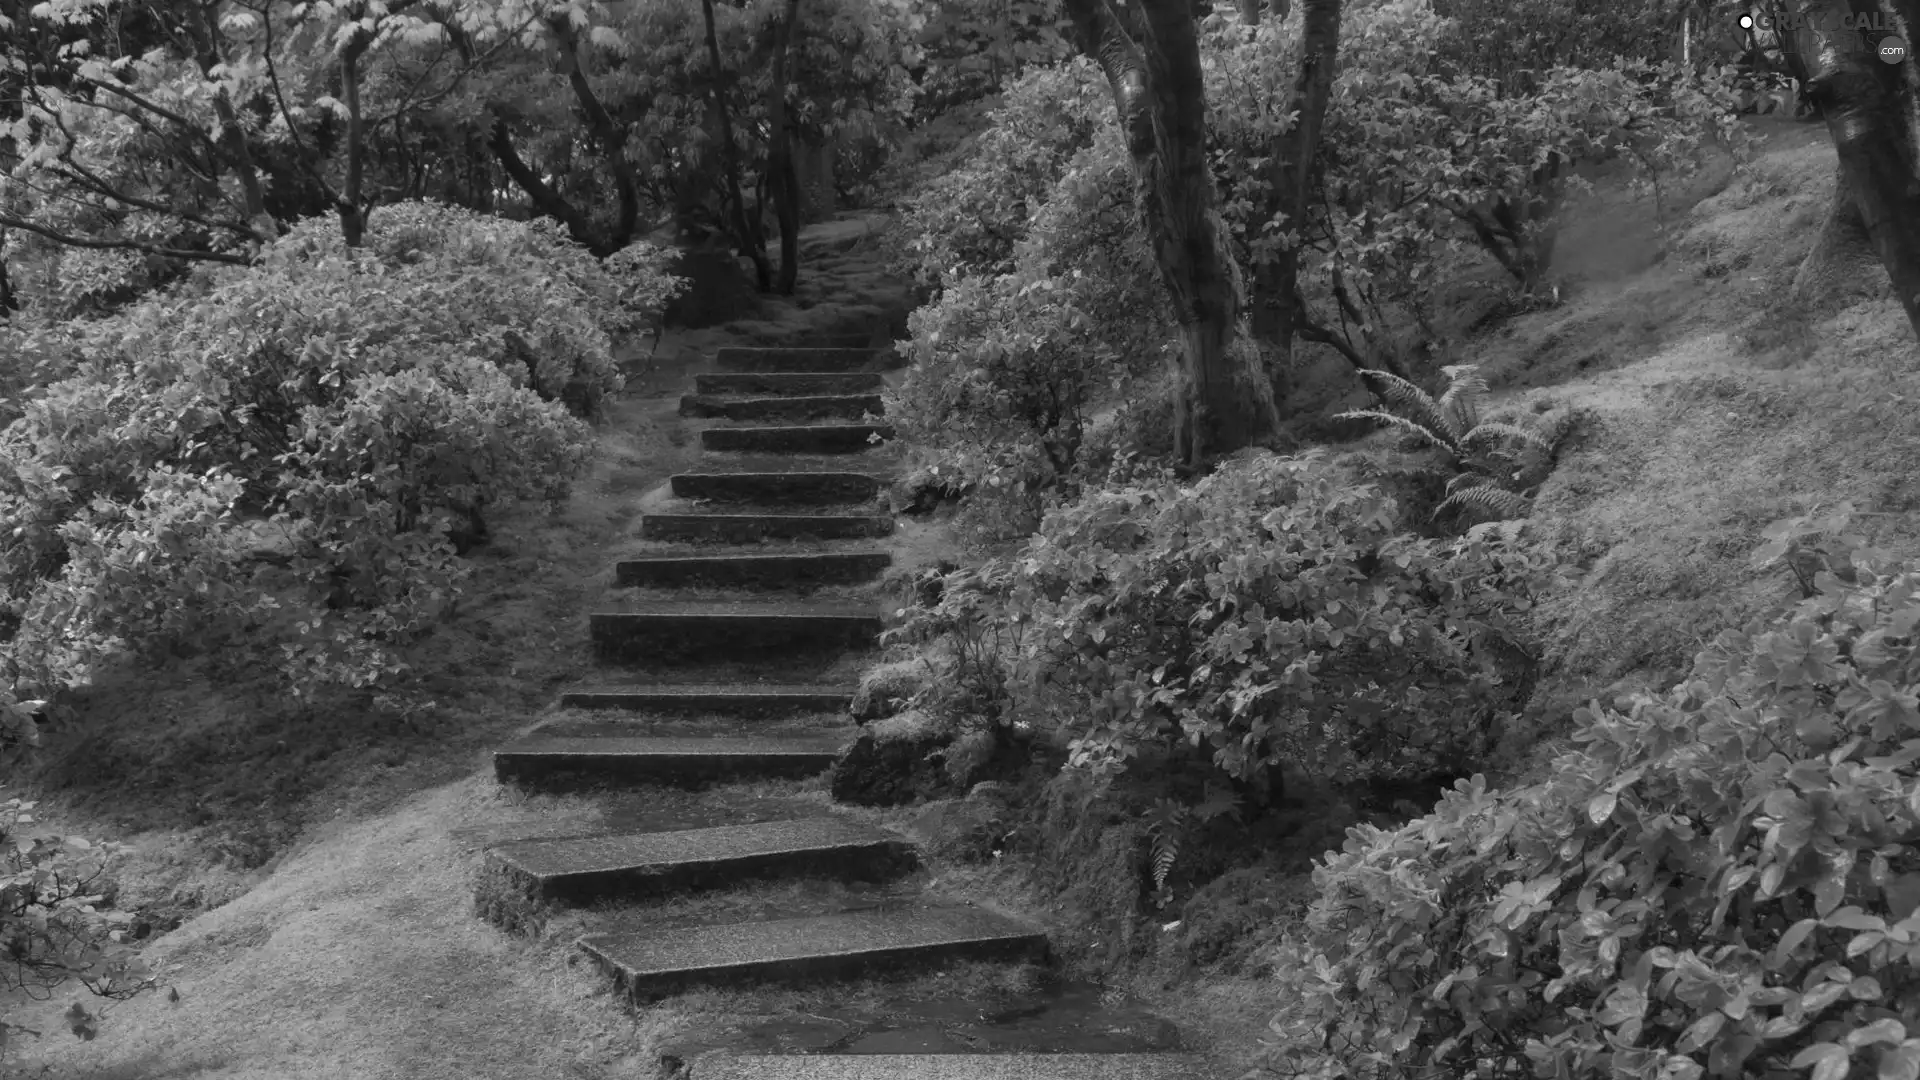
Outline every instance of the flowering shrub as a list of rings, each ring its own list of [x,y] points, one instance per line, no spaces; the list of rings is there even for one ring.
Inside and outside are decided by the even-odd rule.
[[[1089,59],[1077,58],[1058,67],[1033,69],[1014,83],[962,165],[924,187],[903,209],[902,215],[923,285],[938,286],[962,276],[988,276],[1012,271],[1016,247],[1027,233],[1031,216],[1080,149],[1088,145],[1099,128],[1114,126],[1110,96],[1099,70]]]
[[[1698,656],[1691,677],[1662,694],[1581,710],[1575,749],[1554,759],[1546,779],[1505,793],[1464,781],[1426,816],[1395,830],[1360,828],[1314,873],[1319,894],[1302,931],[1283,951],[1284,985],[1294,987],[1275,1020],[1275,1067],[1292,1075],[1366,1077],[1449,1075],[1672,1078],[1809,1075],[1815,1080],[1920,1075],[1920,859],[1920,741],[1919,571],[1857,547],[1857,541],[1784,523],[1771,530],[1766,561],[1815,556],[1814,596],[1718,638]]]
[[[122,655],[153,663],[182,648],[264,648],[299,687],[334,681],[362,685],[400,669],[391,648],[423,630],[466,572],[456,556],[482,535],[484,509],[527,499],[559,500],[589,456],[589,430],[556,400],[565,386],[585,382],[599,394],[619,384],[598,312],[654,302],[673,287],[643,250],[607,271],[549,230],[423,205],[383,209],[364,252],[346,252],[328,223],[304,224],[267,253],[262,265],[152,299],[76,333],[76,374],[46,389],[0,437],[0,598],[13,633],[0,636],[0,658],[12,678],[48,688],[84,682],[99,664]]]
[[[1069,766],[1111,775],[1147,749],[1204,747],[1223,776],[1262,789],[1284,761],[1331,780],[1384,779],[1458,769],[1482,752],[1490,723],[1522,692],[1529,668],[1522,619],[1541,568],[1538,558],[1496,530],[1480,529],[1462,541],[1445,543],[1397,535],[1393,503],[1311,455],[1291,458],[1260,455],[1228,464],[1196,485],[1144,484],[1094,492],[1052,513],[1023,551],[949,584],[938,603],[910,618],[900,634],[948,637],[953,652],[972,656],[972,698],[1000,702],[1000,711],[1044,722],[1069,743]],[[997,642],[991,662],[960,647],[962,639]]]

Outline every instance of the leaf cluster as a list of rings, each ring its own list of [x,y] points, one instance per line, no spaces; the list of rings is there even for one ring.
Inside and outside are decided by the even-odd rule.
[[[1677,1078],[1810,1074],[1816,1080],[1920,1075],[1920,865],[1914,854],[1920,835],[1920,656],[1920,572],[1845,544],[1812,545],[1814,596],[1717,637],[1670,692],[1580,710],[1574,748],[1554,758],[1543,779],[1505,792],[1463,781],[1427,815],[1393,831],[1361,827],[1314,872],[1319,897],[1282,956],[1288,994],[1275,1021],[1274,1067],[1283,1074],[1330,1077],[1512,1076]],[[1784,558],[1803,530],[1783,522],[1763,559]]]

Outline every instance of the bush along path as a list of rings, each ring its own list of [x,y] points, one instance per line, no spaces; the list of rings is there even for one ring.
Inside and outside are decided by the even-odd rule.
[[[530,790],[590,789],[611,795],[646,786],[711,787],[732,782],[815,776],[828,770],[857,733],[849,713],[857,679],[883,627],[870,587],[893,562],[880,544],[895,526],[879,501],[896,464],[878,397],[892,352],[858,339],[812,339],[781,348],[722,348],[681,403],[681,415],[711,421],[699,434],[701,465],[671,477],[671,498],[640,522],[651,551],[614,568],[618,601],[589,616],[596,657],[619,681],[566,693],[562,712],[594,718],[550,721],[494,753],[498,778]],[[978,907],[916,892],[825,914],[672,927],[610,916],[577,943],[638,1005],[693,988],[775,981],[816,985],[885,971],[934,972],[953,962],[1046,962],[1048,939],[1038,926]],[[488,851],[489,886],[536,908],[592,904],[595,918],[624,904],[745,887],[772,878],[897,883],[920,863],[914,845],[901,834],[847,817],[788,813],[742,824],[499,843]],[[1080,1080],[1201,1080],[1200,1060],[1180,1053],[766,1054],[719,1051],[694,1058],[689,1080]]]

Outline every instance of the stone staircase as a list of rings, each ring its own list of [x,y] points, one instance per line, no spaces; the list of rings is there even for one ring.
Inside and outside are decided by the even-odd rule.
[[[681,402],[681,415],[718,422],[700,432],[702,465],[671,477],[672,508],[642,518],[641,538],[656,549],[613,568],[619,598],[589,616],[595,657],[620,680],[563,694],[563,709],[594,710],[596,719],[551,721],[494,752],[499,780],[536,790],[639,785],[698,787],[729,781],[816,776],[829,768],[857,731],[847,714],[862,653],[874,646],[884,623],[876,604],[858,594],[891,566],[890,554],[871,545],[895,527],[876,499],[889,481],[891,428],[875,420],[890,352],[841,339],[777,348],[723,348]],[[931,895],[909,901],[798,917],[686,927],[619,926],[581,938],[579,945],[637,1003],[698,987],[772,981],[815,983],[885,970],[933,970],[953,961],[1030,962],[1047,958],[1045,932],[1018,919]],[[721,890],[770,879],[894,882],[919,864],[913,843],[897,833],[842,817],[822,815],[737,825],[497,843],[486,852],[494,878],[537,904],[639,903],[693,890]],[[1198,1059],[1175,1053],[719,1055],[696,1059],[690,1080],[1080,1080],[1184,1080],[1208,1075]]]

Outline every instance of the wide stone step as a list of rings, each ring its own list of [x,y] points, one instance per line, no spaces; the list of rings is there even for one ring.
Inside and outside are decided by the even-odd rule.
[[[616,566],[616,584],[625,587],[660,587],[702,583],[728,586],[770,588],[793,587],[826,583],[870,582],[892,564],[890,553],[849,551],[767,555],[657,556],[621,561]]]
[[[616,782],[690,786],[737,778],[803,778],[819,774],[833,765],[848,739],[816,736],[790,737],[562,736],[535,732],[494,751],[496,777],[501,781],[539,787],[564,787],[583,782]]]
[[[895,529],[895,519],[885,515],[692,514],[648,514],[642,518],[641,534],[644,539],[663,541],[712,541],[730,543],[753,543],[765,540],[828,540],[870,538],[890,535]]]
[[[912,844],[899,834],[866,824],[828,817],[637,834],[511,841],[490,848],[487,859],[528,894],[544,900],[581,904],[612,898],[641,899],[682,891],[726,886],[749,879],[779,876],[879,882],[913,869],[916,855]]]
[[[885,410],[880,393],[799,396],[721,397],[702,394],[683,395],[679,409],[680,415],[690,417],[719,418],[747,421],[760,420],[857,419],[868,414],[881,415]]]
[[[1178,1053],[1075,1053],[1057,1054],[995,1053],[981,1054],[713,1055],[699,1059],[690,1071],[690,1080],[1201,1080],[1225,1074],[1195,1055]]]
[[[611,687],[570,691],[561,695],[561,707],[588,709],[612,709],[661,713],[721,713],[740,717],[781,713],[828,713],[849,711],[857,688],[850,686],[714,684]]]
[[[960,960],[1037,960],[1046,954],[1046,937],[1038,928],[976,908],[939,908],[918,910],[849,912],[835,915],[751,923],[705,926],[643,933],[587,936],[579,944],[613,975],[620,990],[641,1001],[699,986],[725,985],[762,980],[801,981],[853,977],[875,970],[937,965]]]
[[[821,372],[737,372],[733,373],[701,374],[695,375],[695,390],[702,395],[740,394],[745,396],[758,394],[796,396],[878,393],[886,385],[880,372],[825,373]]]
[[[879,423],[855,423],[782,426],[711,428],[700,431],[702,447],[709,451],[740,452],[838,454],[860,452],[877,446],[876,440],[892,439],[895,430],[891,425]]]
[[[893,366],[897,356],[890,350],[871,348],[814,348],[792,347],[755,348],[749,347],[723,347],[717,351],[715,362],[719,370],[738,372],[826,372],[879,371]]]
[[[702,602],[662,603],[641,605],[625,610],[590,614],[590,637],[599,659],[614,663],[674,663],[724,654],[741,657],[772,652],[801,653],[871,647],[883,629],[880,613],[872,607],[841,604],[806,604]]]
[[[675,474],[670,479],[672,493],[677,497],[720,501],[826,505],[863,502],[873,499],[887,483],[884,477],[853,471],[799,471],[787,472],[767,470],[737,471],[714,470]]]

